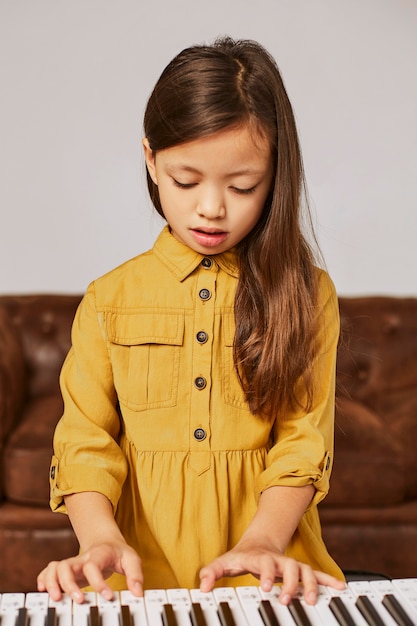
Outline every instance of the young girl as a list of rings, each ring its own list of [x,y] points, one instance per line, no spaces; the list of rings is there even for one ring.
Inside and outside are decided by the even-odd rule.
[[[63,367],[61,381],[65,410],[56,430],[51,471],[51,505],[53,510],[68,513],[80,543],[81,554],[49,565],[38,576],[38,590],[46,590],[57,600],[65,590],[78,602],[83,602],[82,586],[89,585],[109,599],[115,589],[128,588],[138,596],[147,588],[188,588],[254,584],[256,576],[265,590],[282,580],[281,602],[288,603],[302,581],[307,602],[315,603],[318,583],[344,588],[343,575],[322,542],[317,506],[328,492],[333,446],[335,360],[339,326],[337,298],[329,276],[314,265],[312,252],[301,230],[303,169],[293,114],[278,69],[269,54],[255,42],[222,39],[209,46],[195,46],[181,52],[164,70],[149,99],[144,120],[144,146],[149,190],[153,203],[167,223],[152,249],[93,282],[81,303],[73,325],[72,348]]]

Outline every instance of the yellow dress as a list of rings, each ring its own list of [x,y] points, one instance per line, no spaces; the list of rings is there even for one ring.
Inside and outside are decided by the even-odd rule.
[[[322,540],[317,505],[328,492],[333,450],[335,359],[339,327],[338,307],[334,287],[326,273],[320,270],[320,300],[317,308],[323,319],[320,335],[321,350],[315,364],[315,374],[320,383],[311,414],[290,413],[281,420],[266,422],[250,414],[233,367],[234,295],[237,282],[236,260],[233,251],[206,258],[177,241],[165,227],[151,250],[133,259],[91,284],[76,314],[72,334],[72,347],[62,368],[61,385],[65,408],[55,433],[51,475],[51,508],[65,513],[64,495],[90,490],[103,493],[112,502],[117,522],[129,544],[138,551],[143,564],[146,588],[197,587],[200,568],[235,545],[253,517],[260,493],[272,485],[301,486],[312,483],[316,490],[313,502],[303,517],[286,553],[341,578],[341,571],[328,554]],[[255,579],[249,575],[218,581],[222,585],[255,584]],[[112,575],[112,586],[116,589],[127,587],[122,576]]]

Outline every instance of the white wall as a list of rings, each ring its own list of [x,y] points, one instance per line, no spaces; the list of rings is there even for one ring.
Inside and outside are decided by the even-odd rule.
[[[321,246],[340,295],[375,294],[417,295],[417,2],[409,0],[174,0],[0,0],[0,293],[83,292],[89,281],[151,245],[161,225],[147,198],[140,142],[143,109],[151,88],[167,62],[184,46],[211,40],[219,34],[257,39],[271,51],[281,68],[298,121],[308,181]]]

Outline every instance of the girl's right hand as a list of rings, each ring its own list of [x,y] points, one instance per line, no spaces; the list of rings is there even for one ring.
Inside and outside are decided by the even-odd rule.
[[[50,562],[44,570],[38,575],[37,582],[38,592],[48,592],[53,600],[58,601],[62,598],[63,592],[69,595],[75,602],[80,603],[84,602],[84,594],[81,588],[89,585],[98,593],[108,600],[112,599],[114,594],[112,590],[105,580],[114,572],[125,575],[127,587],[135,596],[143,596],[143,576],[140,558],[136,552],[125,543],[116,544],[104,543],[93,546],[88,550],[80,555],[63,560]]]

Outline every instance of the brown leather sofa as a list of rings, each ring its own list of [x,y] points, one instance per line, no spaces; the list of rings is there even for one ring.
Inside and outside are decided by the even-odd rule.
[[[359,298],[340,298],[342,321],[342,337],[339,348],[336,429],[336,454],[330,494],[321,506],[323,533],[330,551],[344,570],[367,570],[395,577],[417,576],[417,298],[363,297]],[[77,543],[65,515],[51,513],[48,506],[48,474],[53,430],[62,410],[58,384],[58,373],[70,343],[70,327],[80,297],[73,295],[0,296],[0,592],[35,590],[37,572],[50,560],[63,558],[76,552]]]

